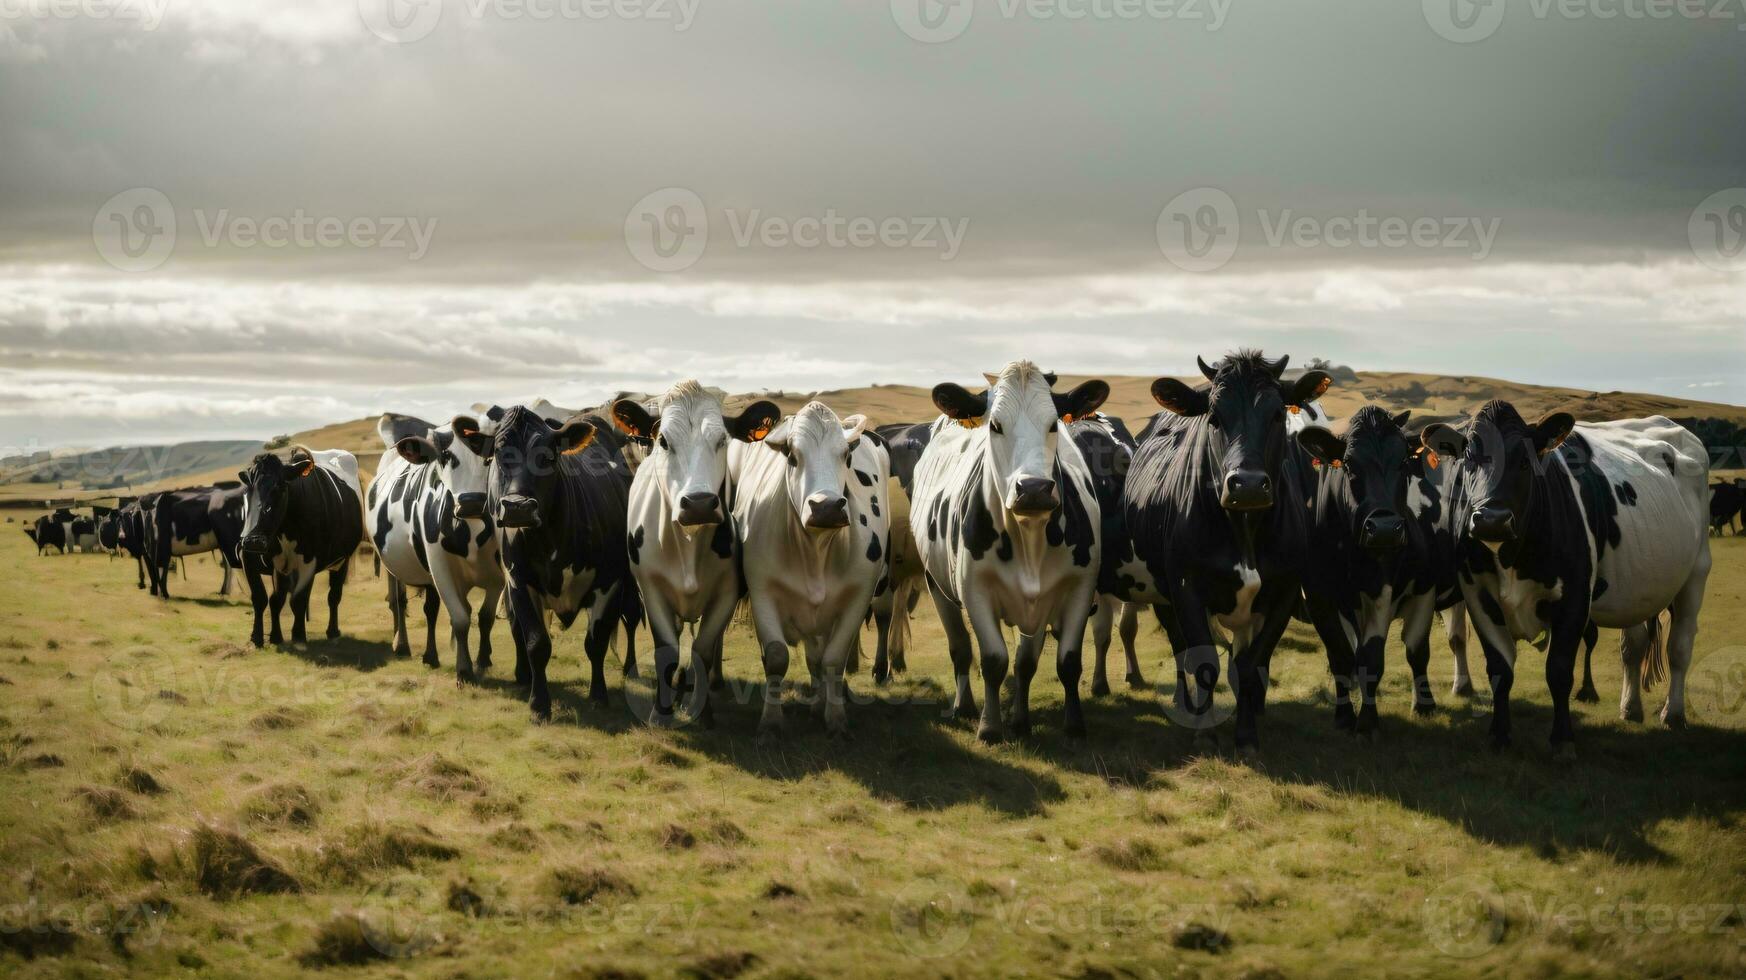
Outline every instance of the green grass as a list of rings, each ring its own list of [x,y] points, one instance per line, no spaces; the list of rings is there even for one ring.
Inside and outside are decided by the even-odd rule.
[[[16,528],[0,538],[9,587],[0,592],[0,974],[23,977],[132,973],[264,977],[323,970],[357,976],[1248,975],[1740,975],[1746,968],[1746,705],[1746,539],[1719,540],[1701,634],[1688,731],[1618,721],[1616,636],[1605,635],[1595,661],[1603,704],[1578,705],[1580,760],[1553,762],[1540,654],[1524,647],[1516,706],[1517,748],[1500,756],[1486,749],[1484,705],[1446,696],[1450,665],[1439,632],[1433,665],[1441,711],[1414,719],[1398,644],[1391,645],[1381,738],[1372,746],[1333,731],[1323,660],[1310,632],[1296,625],[1280,652],[1258,760],[1197,748],[1148,691],[1087,700],[1088,740],[1060,736],[1058,686],[1046,665],[1036,685],[1037,732],[1029,741],[986,747],[944,713],[949,669],[933,616],[918,621],[910,675],[849,710],[853,741],[833,744],[803,707],[791,704],[785,741],[757,744],[753,644],[741,628],[729,636],[728,672],[748,702],[720,704],[716,730],[649,731],[630,717],[614,667],[612,707],[589,707],[579,633],[562,635],[553,661],[554,723],[535,726],[507,676],[512,650],[500,624],[497,666],[483,685],[457,689],[445,638],[441,672],[385,656],[390,632],[379,579],[355,579],[341,613],[346,639],[301,650],[248,648],[246,605],[216,598],[217,569],[197,560],[169,604],[135,590],[132,564],[98,556],[34,557]],[[1140,637],[1148,679],[1163,680],[1164,637],[1149,628]]]

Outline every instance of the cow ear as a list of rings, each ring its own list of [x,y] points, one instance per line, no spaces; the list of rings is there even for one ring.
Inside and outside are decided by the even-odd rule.
[[[1061,420],[1070,423],[1090,416],[1101,406],[1110,394],[1110,386],[1100,378],[1084,382],[1065,395],[1053,394],[1055,408]]]
[[[249,482],[248,477],[248,472],[246,471],[238,471],[237,475],[239,482],[246,486]]]
[[[1534,425],[1535,434],[1534,439],[1537,451],[1543,456],[1560,446],[1572,431],[1575,421],[1570,413],[1558,412],[1547,415]]]
[[[856,447],[867,424],[867,417],[863,414],[854,414],[841,420],[843,434],[851,451]]]
[[[981,373],[990,389],[998,383],[998,375],[985,372]]]
[[[571,455],[584,451],[598,434],[596,426],[585,418],[574,417],[561,425],[554,433],[560,452],[565,455]]]
[[[1404,429],[1411,416],[1411,411],[1407,410],[1395,415],[1392,420],[1394,425],[1398,428]]]
[[[1053,372],[1045,372],[1043,376],[1048,386],[1052,388],[1058,382],[1058,375]]]
[[[1305,371],[1292,385],[1287,400],[1290,404],[1304,405],[1321,397],[1331,385],[1332,377],[1325,372],[1317,370]]]
[[[293,478],[301,478],[309,476],[313,471],[315,463],[312,457],[305,457],[301,460],[292,459],[289,471]]]
[[[1190,417],[1204,415],[1209,409],[1209,397],[1206,391],[1193,389],[1175,378],[1164,377],[1155,380],[1151,386],[1151,393],[1155,401],[1165,409],[1177,415]]]
[[[462,440],[474,454],[483,459],[490,459],[492,444],[491,437],[484,432],[476,419],[472,416],[458,415],[451,420],[451,429],[454,435]]]
[[[630,436],[643,439],[652,439],[658,426],[658,419],[645,408],[642,403],[633,399],[620,399],[612,405],[612,415],[615,425]]]
[[[979,395],[973,394],[955,383],[943,382],[932,389],[931,397],[934,404],[943,414],[970,429],[980,425],[987,410],[987,391]]]
[[[402,439],[395,444],[395,449],[401,458],[414,465],[424,465],[437,461],[441,451],[429,440],[421,437],[411,436]]]
[[[1457,458],[1463,455],[1468,439],[1456,429],[1444,423],[1433,423],[1426,427],[1421,436],[1421,444],[1433,453],[1442,457]]]
[[[792,418],[782,420],[760,441],[766,446],[777,452],[786,454],[791,451],[793,431]]]
[[[1346,449],[1345,440],[1333,434],[1330,430],[1320,427],[1308,427],[1298,432],[1297,439],[1299,445],[1319,463],[1330,466],[1339,466],[1344,457]]]
[[[724,420],[727,429],[734,438],[747,442],[758,442],[764,440],[782,418],[781,410],[775,403],[767,400],[761,400],[749,406],[737,416]]]

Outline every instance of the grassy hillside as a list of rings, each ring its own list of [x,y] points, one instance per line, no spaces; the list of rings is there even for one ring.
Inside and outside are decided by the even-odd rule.
[[[0,592],[0,975],[23,978],[111,974],[280,977],[315,969],[363,977],[1245,976],[1306,976],[1350,967],[1397,976],[1740,976],[1746,969],[1746,714],[1739,696],[1746,649],[1746,537],[1717,540],[1690,696],[1690,730],[1620,722],[1613,704],[1576,705],[1580,761],[1555,764],[1544,741],[1551,721],[1538,652],[1524,645],[1516,690],[1517,748],[1499,755],[1485,747],[1486,704],[1447,696],[1450,657],[1437,630],[1432,663],[1441,710],[1417,719],[1393,638],[1378,742],[1367,745],[1332,729],[1323,658],[1311,632],[1295,623],[1281,647],[1258,760],[1202,749],[1160,712],[1161,693],[1128,690],[1086,701],[1087,740],[1061,736],[1059,687],[1046,665],[1035,686],[1036,736],[991,747],[946,714],[950,674],[940,629],[924,601],[907,675],[883,691],[852,677],[851,742],[834,744],[791,692],[788,737],[772,745],[753,738],[762,692],[751,636],[731,630],[718,728],[651,731],[632,719],[615,666],[608,708],[589,705],[579,630],[559,635],[551,667],[555,721],[534,726],[515,687],[501,624],[497,664],[480,686],[456,687],[445,637],[442,671],[390,657],[381,580],[355,579],[342,606],[343,640],[259,651],[244,645],[249,615],[240,598],[216,598],[217,569],[197,559],[167,604],[135,589],[131,565],[97,556],[33,557],[16,531],[0,537],[0,562],[20,586]],[[1619,690],[1615,634],[1604,635],[1595,661],[1604,698]],[[1148,626],[1139,639],[1147,679],[1163,682],[1164,638]]]

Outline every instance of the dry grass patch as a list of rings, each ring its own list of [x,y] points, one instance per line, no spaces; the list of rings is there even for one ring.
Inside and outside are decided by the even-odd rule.
[[[260,713],[250,720],[250,727],[258,731],[280,731],[292,729],[302,726],[307,719],[304,712],[291,708],[279,707]]]
[[[251,842],[235,831],[203,821],[190,832],[187,844],[187,870],[201,892],[219,898],[232,898],[248,894],[294,893],[302,890],[299,881],[276,863],[260,854]]]
[[[487,792],[487,783],[463,764],[434,753],[414,758],[401,767],[399,781],[400,785],[415,789],[437,800],[452,801],[462,796],[482,795]]]
[[[111,788],[87,785],[76,789],[73,794],[74,798],[90,816],[100,819],[128,819],[135,816],[135,810],[127,798],[119,791]]]
[[[561,867],[552,870],[547,876],[546,889],[552,896],[569,905],[586,905],[615,898],[632,898],[638,894],[637,889],[626,879],[612,871],[596,868]]]
[[[1092,851],[1100,862],[1117,870],[1139,872],[1154,872],[1168,869],[1171,865],[1167,855],[1154,841],[1144,838],[1126,838],[1118,841],[1096,844]]]
[[[320,813],[320,802],[303,786],[296,783],[275,783],[256,788],[245,797],[239,810],[239,815],[245,822],[258,825],[304,827],[312,825]]]
[[[680,976],[700,980],[732,980],[758,965],[760,961],[757,955],[748,951],[731,951],[712,954],[687,965],[680,970]]]
[[[142,795],[158,795],[165,791],[163,786],[151,772],[136,766],[125,766],[118,775],[118,781],[123,788]]]
[[[318,928],[311,948],[298,957],[298,962],[305,967],[315,969],[336,966],[357,966],[377,960],[390,959],[379,944],[371,941],[368,925],[357,913],[336,913]]]

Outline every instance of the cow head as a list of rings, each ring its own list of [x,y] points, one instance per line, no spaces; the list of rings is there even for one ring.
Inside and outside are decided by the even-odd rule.
[[[458,415],[443,429],[406,416],[395,417],[417,425],[423,431],[406,431],[394,441],[393,448],[401,458],[414,465],[430,466],[431,481],[450,497],[456,518],[464,520],[484,518],[487,510],[493,440],[487,429],[474,416]]]
[[[1444,423],[1427,426],[1420,439],[1427,449],[1456,462],[1463,489],[1464,513],[1456,515],[1457,529],[1494,548],[1524,536],[1536,479],[1542,470],[1542,458],[1553,452],[1571,432],[1575,423],[1573,416],[1562,412],[1552,413],[1530,426],[1509,402],[1493,400],[1479,410],[1467,435]]]
[[[1027,360],[1008,364],[982,394],[973,394],[954,383],[941,383],[932,390],[933,401],[943,414],[968,427],[987,427],[983,462],[1005,509],[1021,520],[1047,517],[1060,505],[1060,498],[1055,479],[1056,458],[1062,435],[1062,424],[1092,415],[1108,396],[1110,387],[1101,380],[1086,381],[1064,395],[1051,391],[1056,376],[1043,372]]]
[[[562,456],[581,454],[598,435],[594,424],[581,416],[563,421],[548,420],[521,405],[511,408],[497,425],[486,453],[489,459],[488,504],[499,527],[510,530],[539,528],[545,520],[541,512],[555,499]],[[455,423],[474,422],[470,417],[458,417]]]
[[[1209,450],[1220,467],[1219,484],[1221,506],[1230,511],[1264,510],[1272,506],[1286,444],[1286,418],[1289,407],[1310,404],[1332,383],[1329,375],[1319,370],[1306,371],[1296,382],[1281,383],[1288,356],[1270,363],[1257,351],[1240,351],[1221,360],[1216,368],[1197,358],[1200,370],[1210,383],[1208,388],[1194,389],[1171,377],[1159,378],[1150,386],[1154,399],[1165,409],[1180,416],[1206,417]]]
[[[826,532],[847,527],[850,519],[846,491],[853,455],[866,425],[866,417],[858,414],[841,419],[826,405],[814,400],[777,426],[764,440],[765,445],[784,456],[788,465],[785,483],[790,502],[799,520],[809,531]]]
[[[314,472],[315,462],[307,450],[299,448],[294,451],[288,460],[271,453],[263,453],[256,456],[248,468],[239,473],[239,478],[246,489],[244,497],[244,521],[241,539],[242,550],[255,554],[269,554],[280,534],[288,508],[288,499],[292,485],[297,481],[308,477]]]
[[[1409,442],[1402,429],[1411,414],[1405,411],[1391,417],[1378,406],[1366,406],[1352,415],[1344,439],[1324,427],[1308,426],[1297,433],[1298,444],[1319,464],[1332,470],[1332,479],[1344,479],[1354,504],[1352,515],[1356,525],[1353,530],[1362,549],[1385,554],[1403,546],[1407,539],[1407,498],[1411,476],[1416,472],[1418,445]]]
[[[692,381],[679,382],[657,400],[654,413],[640,401],[623,398],[612,405],[614,424],[634,438],[651,440],[654,445],[644,465],[658,464],[664,477],[661,490],[676,523],[685,530],[720,524],[724,517],[728,438],[754,443],[765,439],[781,418],[781,411],[772,401],[758,400],[736,416],[724,416],[721,395]]]

